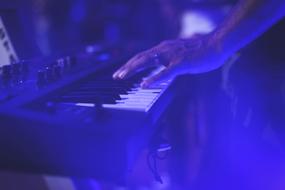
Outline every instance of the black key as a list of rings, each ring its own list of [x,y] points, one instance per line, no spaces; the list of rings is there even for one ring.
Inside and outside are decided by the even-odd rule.
[[[105,96],[107,97],[100,96],[102,97],[94,97],[92,96],[88,97],[72,96],[62,96],[56,100],[57,102],[72,103],[87,103],[104,104],[112,104],[116,103],[116,99],[111,97]]]

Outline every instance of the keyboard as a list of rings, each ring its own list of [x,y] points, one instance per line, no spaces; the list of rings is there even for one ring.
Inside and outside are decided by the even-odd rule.
[[[111,78],[111,73],[105,73],[104,77],[99,77],[92,78],[82,83],[75,88],[62,95],[57,98],[56,102],[67,105],[71,105],[81,107],[93,107],[100,106],[106,109],[127,110],[141,112],[148,112],[154,104],[168,87],[169,83],[167,82],[162,83],[150,88],[144,89],[140,87],[140,83],[144,77],[148,76],[149,72],[148,70],[147,72],[143,72],[130,79],[123,81],[116,81]]]
[[[175,83],[165,82],[147,89],[140,88],[140,82],[153,71],[148,70],[141,72],[126,80],[112,80],[112,73],[124,63],[130,56],[114,56],[111,52],[101,52],[97,53],[83,53],[71,56],[76,58],[71,65],[71,57],[63,57],[43,62],[37,60],[29,66],[30,71],[26,80],[16,84],[12,81],[10,85],[2,86],[5,101],[0,103],[0,119],[1,123],[0,134],[1,143],[0,168],[8,170],[67,176],[92,177],[120,183],[126,179],[132,168],[140,152],[147,147],[151,139],[158,131],[170,105],[175,96]]]

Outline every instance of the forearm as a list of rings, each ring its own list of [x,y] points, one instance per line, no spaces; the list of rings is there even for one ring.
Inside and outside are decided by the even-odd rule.
[[[215,47],[216,49],[225,59],[238,50],[242,48],[252,41],[259,37],[260,35],[273,25],[285,15],[285,0],[240,0],[230,13],[225,20],[210,36],[209,43]],[[216,67],[220,65],[212,65]],[[216,64],[222,64],[221,62]]]
[[[172,79],[178,74],[207,72],[217,68],[223,64],[228,58],[238,50],[242,48],[259,36],[273,25],[285,15],[285,0],[241,0],[233,9],[222,24],[213,32],[209,35],[188,39],[181,39],[165,41],[150,49],[136,55],[132,58],[112,75],[114,79],[123,79],[128,77],[142,69],[153,66],[163,66],[163,70],[148,79],[144,80],[143,85],[145,87],[157,81],[165,79]]]

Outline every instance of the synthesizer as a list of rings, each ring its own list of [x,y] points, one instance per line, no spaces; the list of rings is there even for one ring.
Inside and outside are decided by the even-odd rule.
[[[169,82],[162,83],[147,89],[142,89],[139,84],[141,80],[148,75],[150,71],[141,72],[126,80],[116,81],[112,79],[112,73],[133,54],[129,48],[102,48],[98,46],[88,46],[78,53],[74,53],[70,56],[62,56],[58,58],[37,59],[19,62],[1,67],[0,108],[0,165],[1,169],[57,175],[70,176],[92,177],[121,182],[125,180],[141,150],[147,147],[152,137],[157,133],[170,105],[175,96],[173,91],[177,91],[177,85]],[[131,52],[127,56],[125,52]]]

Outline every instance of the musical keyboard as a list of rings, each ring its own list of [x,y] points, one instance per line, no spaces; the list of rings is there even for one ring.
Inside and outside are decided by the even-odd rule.
[[[62,58],[45,63],[30,65],[31,71],[27,80],[19,83],[20,87],[14,84],[9,86],[12,92],[17,92],[12,99],[0,104],[0,119],[1,123],[0,134],[0,147],[3,151],[0,155],[0,168],[4,169],[55,175],[91,177],[117,182],[121,182],[125,180],[141,150],[147,147],[152,137],[158,131],[170,105],[175,97],[174,93],[175,83],[166,82],[147,89],[140,88],[140,82],[151,73],[151,70],[141,72],[126,80],[118,81],[112,79],[112,73],[130,57],[126,56],[115,57],[106,61],[98,60],[98,57],[102,57],[102,52],[98,54],[86,55],[76,55],[76,63],[71,65],[62,63]],[[57,68],[61,66],[61,77],[55,80],[50,68]],[[51,80],[46,80],[48,75]],[[34,72],[32,68],[37,68]]]
[[[143,79],[143,76],[147,76],[147,72],[143,72],[130,79],[126,81],[116,81],[111,77],[111,73],[104,73],[107,75],[102,78],[90,79],[85,83],[81,84],[76,88],[60,96],[56,101],[56,102],[64,104],[85,107],[91,107],[102,106],[103,108],[110,109],[127,110],[143,112],[148,112],[152,106],[158,99],[163,93],[170,83],[165,82],[157,85],[150,88],[144,89],[140,87],[140,83]]]

